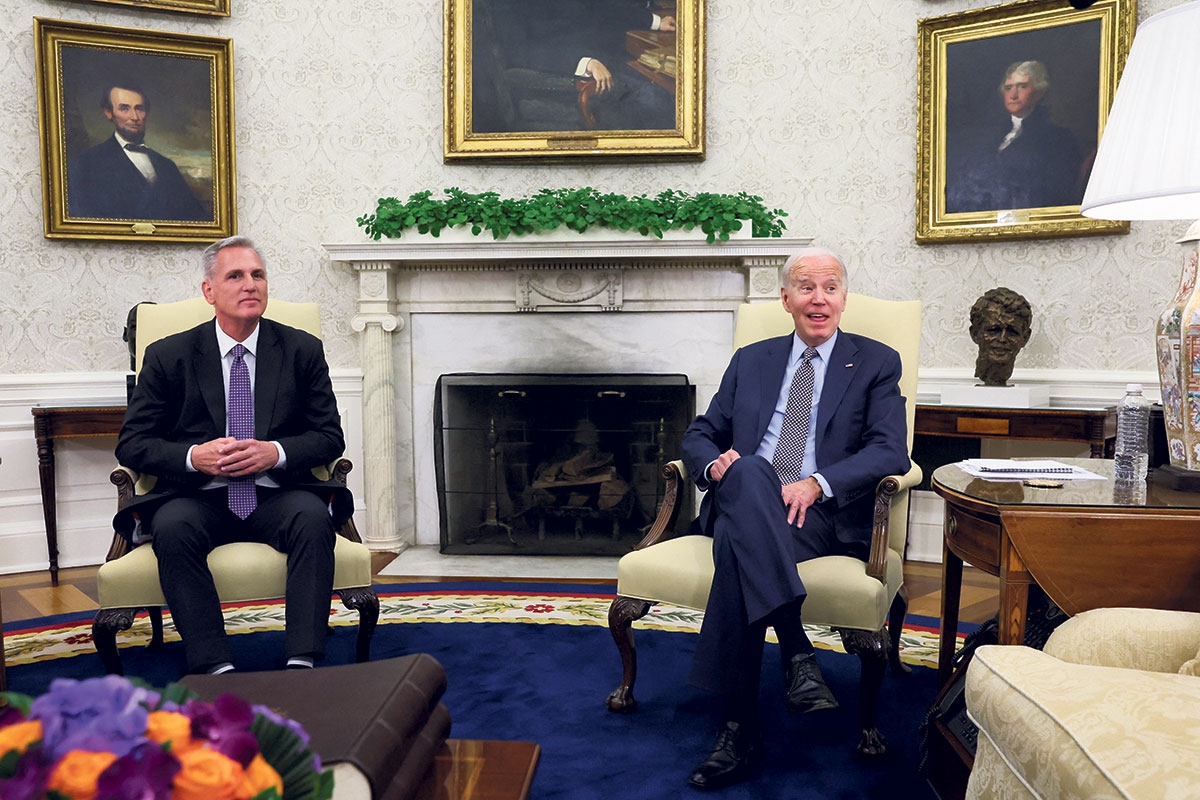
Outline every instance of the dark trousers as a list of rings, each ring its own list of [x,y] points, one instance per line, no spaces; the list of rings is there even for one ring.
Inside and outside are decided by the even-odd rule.
[[[700,688],[724,694],[755,695],[745,689],[755,687],[761,667],[766,619],[778,608],[804,598],[806,592],[795,566],[797,562],[845,550],[836,539],[834,526],[821,503],[808,508],[802,529],[788,524],[781,494],[781,484],[773,464],[758,456],[745,456],[735,461],[710,492],[715,492],[710,518],[713,541],[714,575],[689,681]]]
[[[244,522],[227,509],[227,491],[215,489],[172,498],[159,507],[151,520],[152,545],[158,561],[160,584],[183,643],[189,672],[199,672],[217,664],[234,660],[225,632],[219,598],[207,561],[208,554],[220,545],[236,541],[262,542],[287,555],[285,656],[324,655],[333,582],[335,534],[327,506],[315,495],[307,491],[258,487],[258,508]]]

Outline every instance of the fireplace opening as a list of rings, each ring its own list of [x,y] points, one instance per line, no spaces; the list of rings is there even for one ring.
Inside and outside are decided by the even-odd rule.
[[[679,456],[683,433],[695,415],[695,388],[683,374],[448,374],[438,378],[434,406],[436,479],[440,521],[440,551],[447,554],[620,555],[630,551],[655,519],[663,494],[662,466]],[[690,484],[683,508],[693,507]],[[684,529],[691,519],[685,512],[677,524]]]

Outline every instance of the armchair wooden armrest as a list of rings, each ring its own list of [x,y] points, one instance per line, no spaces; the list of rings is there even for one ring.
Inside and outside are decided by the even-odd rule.
[[[676,535],[675,526],[680,510],[680,498],[686,494],[682,491],[682,483],[689,479],[686,468],[681,460],[674,460],[665,465],[662,470],[662,474],[666,481],[663,498],[655,520],[642,540],[633,549],[640,550],[671,538]]]
[[[919,466],[914,463],[906,474],[886,476],[877,485],[870,554],[867,573],[881,582],[886,582],[887,549],[891,539],[891,520],[893,504],[899,494],[920,484],[923,475]],[[662,472],[666,483],[663,500],[655,520],[646,535],[633,549],[640,550],[676,536],[676,524],[680,509],[682,482],[688,480],[687,470],[681,460],[674,460],[664,466]]]
[[[135,496],[150,491],[156,483],[156,476],[143,474],[119,464],[110,474],[110,482],[116,486],[118,497],[117,510],[125,507]],[[345,486],[347,482],[347,477],[353,468],[353,463],[342,455],[328,464],[312,469],[314,476],[321,480],[332,479]],[[124,555],[131,549],[128,541],[118,533],[114,532],[113,540],[105,559],[111,561]],[[336,533],[351,541],[361,543],[362,539],[351,516]]]
[[[910,470],[903,475],[893,475],[883,478],[877,485],[870,552],[867,569],[867,574],[883,583],[887,583],[887,552],[892,540],[893,506],[898,496],[907,497],[907,491],[920,484],[923,476],[921,468],[915,463],[911,463]],[[907,503],[904,503],[903,514],[907,517]],[[898,522],[902,527],[906,522],[905,518]]]

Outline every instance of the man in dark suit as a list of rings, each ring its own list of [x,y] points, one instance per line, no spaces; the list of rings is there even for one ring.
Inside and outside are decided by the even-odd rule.
[[[174,221],[200,221],[213,219],[213,215],[205,210],[188,185],[174,162],[145,145],[144,140],[150,105],[144,92],[127,84],[108,86],[102,94],[101,107],[106,117],[114,126],[114,135],[70,160],[68,164],[67,197],[68,213],[70,217]]]
[[[137,497],[114,518],[114,528],[135,543],[149,538],[158,560],[160,583],[184,645],[190,672],[222,672],[232,668],[232,657],[207,556],[216,546],[233,541],[262,541],[288,555],[286,594],[286,654],[288,667],[309,667],[323,655],[333,581],[335,528],[349,518],[354,504],[347,489],[334,481],[317,481],[310,469],[332,461],[344,452],[344,439],[321,342],[308,333],[262,318],[268,299],[266,270],[250,239],[233,236],[215,243],[204,251],[202,292],[215,309],[215,320],[149,344],[115,450],[119,463],[159,478],[152,492]]]
[[[791,257],[781,271],[781,302],[795,320],[795,333],[742,347],[734,356],[709,407],[685,432],[682,450],[686,468],[706,494],[694,527],[713,538],[714,576],[690,678],[698,687],[725,695],[725,721],[712,752],[692,773],[689,783],[700,789],[718,788],[744,778],[757,764],[761,751],[758,717],[758,685],[766,628],[775,627],[786,672],[785,704],[800,713],[836,707],[838,703],[825,685],[800,619],[805,589],[794,564],[824,555],[868,556],[875,486],[883,477],[908,471],[905,401],[898,388],[902,365],[898,353],[877,341],[837,330],[847,298],[846,272],[840,260],[828,251],[810,247]]]
[[[560,120],[532,122],[521,117],[519,100],[504,96],[513,92],[506,75],[516,73],[528,79],[533,72],[544,77],[526,90],[542,98],[550,77],[584,79],[595,84],[588,106],[594,116],[596,129],[670,130],[675,128],[675,94],[654,84],[626,63],[634,57],[626,51],[626,32],[633,30],[675,31],[675,18],[652,13],[646,0],[487,0],[474,5],[480,39],[476,44],[477,62],[474,83],[475,131],[506,132],[529,130],[531,124],[556,130],[578,130],[582,128],[574,101]],[[547,104],[543,100],[530,104],[545,113]]]

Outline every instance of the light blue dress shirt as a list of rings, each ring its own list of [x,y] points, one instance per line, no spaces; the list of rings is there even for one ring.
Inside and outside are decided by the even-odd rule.
[[[801,479],[815,476],[825,497],[832,497],[833,493],[823,476],[816,472],[815,449],[815,439],[820,400],[827,366],[839,334],[836,330],[834,335],[816,348],[817,354],[811,362],[814,370],[813,402],[809,415],[805,449],[802,461]],[[804,351],[809,347],[797,335],[793,333],[791,353],[775,408],[765,434],[755,453],[769,461],[773,460],[789,397],[793,377],[803,358]]]

